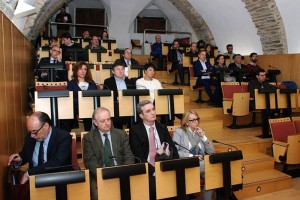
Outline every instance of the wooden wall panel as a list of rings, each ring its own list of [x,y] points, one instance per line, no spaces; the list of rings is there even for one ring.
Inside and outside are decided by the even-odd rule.
[[[281,74],[277,76],[277,81],[280,82],[288,80],[296,81],[298,88],[300,87],[300,54],[279,54],[277,55],[259,55],[258,58],[258,64],[267,71],[267,70],[272,69],[279,68],[277,69],[281,70]],[[249,56],[245,56],[245,60],[249,60]],[[249,62],[245,62],[246,65]],[[268,67],[271,66],[273,67]]]
[[[1,182],[0,193],[0,199],[7,199],[7,164],[8,156],[13,153],[18,152],[21,150],[23,144],[26,131],[26,118],[29,110],[27,104],[27,89],[29,85],[33,83],[33,48],[29,41],[24,36],[1,11],[0,14],[0,67],[1,71],[0,76],[0,89],[1,93],[0,104],[0,159],[1,163],[0,168],[0,178]]]

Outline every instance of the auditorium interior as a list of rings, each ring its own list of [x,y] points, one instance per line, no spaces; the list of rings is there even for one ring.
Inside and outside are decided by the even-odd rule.
[[[27,130],[26,123],[28,115],[35,110],[44,109],[42,100],[38,100],[37,91],[52,87],[50,83],[37,81],[34,72],[40,57],[49,57],[49,48],[41,48],[49,45],[49,39],[53,36],[58,36],[60,23],[54,19],[63,6],[73,19],[68,26],[72,39],[84,48],[90,42],[83,38],[83,31],[89,31],[90,37],[96,35],[102,39],[101,33],[106,31],[109,36],[106,41],[100,39],[101,43],[107,50],[103,52],[89,50],[87,61],[91,67],[93,79],[100,90],[104,89],[103,80],[111,76],[111,64],[123,55],[125,47],[132,49],[132,57],[142,66],[152,61],[157,68],[155,78],[161,82],[163,88],[176,92],[161,101],[156,99],[157,111],[170,116],[173,124],[167,127],[171,135],[180,124],[180,119],[176,116],[192,109],[198,113],[201,127],[213,143],[216,154],[240,150],[243,155],[238,171],[242,180],[243,188],[233,193],[239,199],[300,199],[300,158],[298,154],[300,149],[300,91],[296,88],[289,89],[287,84],[292,82],[300,86],[300,42],[299,38],[300,24],[300,2],[296,0],[209,0],[61,0],[0,0],[0,40],[0,49],[2,72],[0,76],[0,90],[3,96],[0,100],[0,169],[0,199],[7,199],[11,186],[8,182],[9,169],[7,162],[10,155],[21,150]],[[180,41],[181,49],[185,52],[189,51],[190,44],[201,40],[212,46],[213,55],[209,62],[214,65],[216,56],[227,52],[226,45],[233,44],[233,52],[242,56],[242,64],[247,65],[250,61],[250,53],[256,52],[258,56],[257,64],[267,72],[270,82],[278,87],[275,92],[255,93],[256,109],[249,109],[249,100],[248,83],[228,82],[221,84],[223,96],[221,106],[212,106],[205,102],[209,100],[204,87],[194,87],[197,79],[191,72],[194,58],[183,56],[184,75],[185,83],[179,85],[173,84],[176,73],[170,71],[171,64],[167,55],[175,38]],[[83,123],[79,119],[79,127],[72,129],[76,142],[76,157],[81,169],[85,169],[82,158],[82,141]],[[262,128],[263,109],[269,114],[270,109],[288,109],[287,115],[279,113],[281,117],[269,118],[267,134]],[[151,46],[155,41],[155,35],[160,35],[163,44],[162,59],[151,56]],[[57,116],[63,119],[68,111],[73,109],[67,101],[58,103]],[[123,96],[122,106],[131,109],[128,116],[134,117],[135,111],[134,99]],[[91,116],[93,111],[93,98],[82,102],[86,107],[82,110],[82,116]],[[68,79],[71,79],[72,68],[76,61],[76,50],[72,60],[66,60]],[[206,171],[206,179],[222,179],[221,174],[215,174],[211,165],[211,171]],[[141,68],[130,68],[131,77],[143,76]],[[48,103],[45,112],[53,112],[52,104]],[[231,58],[225,56],[225,64],[229,65]],[[66,88],[65,82],[53,87]],[[276,141],[274,137],[283,138],[283,141]]]

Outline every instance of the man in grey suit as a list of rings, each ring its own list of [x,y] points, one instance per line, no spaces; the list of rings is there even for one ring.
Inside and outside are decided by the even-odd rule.
[[[95,129],[86,134],[83,139],[84,141],[84,163],[86,168],[90,170],[91,193],[91,197],[93,200],[98,199],[97,195],[96,182],[96,168],[111,167],[110,166],[131,164],[134,163],[134,157],[129,146],[128,137],[125,131],[117,129],[111,127],[111,119],[109,110],[103,107],[99,107],[94,111],[93,116],[93,122],[97,129]],[[116,159],[112,158],[113,155]]]

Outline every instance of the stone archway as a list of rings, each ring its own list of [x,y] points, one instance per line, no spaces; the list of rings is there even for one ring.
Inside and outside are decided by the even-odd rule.
[[[187,0],[169,0],[178,10],[182,12],[182,13],[190,23],[196,34],[196,35],[199,40],[201,39],[205,41],[205,42],[213,45],[216,46],[216,44],[213,36],[208,26],[202,17],[195,9]]]
[[[287,41],[286,34],[282,18],[276,4],[275,0],[241,0],[245,3],[245,7],[251,16],[253,22],[257,28],[257,32],[260,37],[262,48],[264,54],[279,54],[288,53]]]

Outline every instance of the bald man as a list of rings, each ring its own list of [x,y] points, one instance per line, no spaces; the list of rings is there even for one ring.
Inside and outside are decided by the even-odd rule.
[[[72,140],[71,136],[68,132],[55,127],[51,126],[51,122],[49,117],[46,113],[42,112],[33,112],[29,117],[27,121],[27,129],[28,131],[26,135],[24,144],[21,152],[13,154],[9,157],[8,165],[14,165],[15,169],[29,162],[29,167],[28,171],[24,174],[20,181],[21,184],[25,184],[28,180],[30,175],[42,174],[46,172],[46,168],[60,167],[64,166],[71,165]]]

